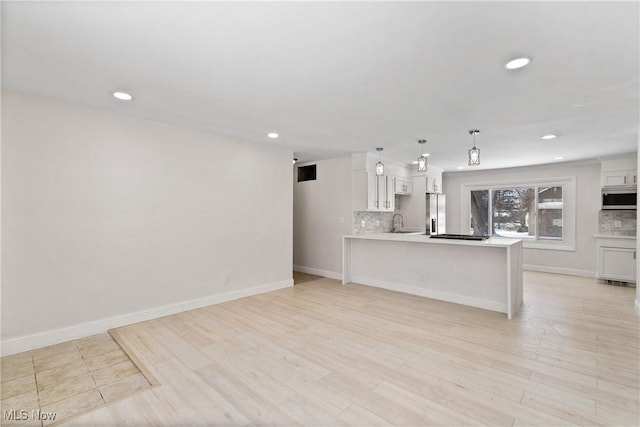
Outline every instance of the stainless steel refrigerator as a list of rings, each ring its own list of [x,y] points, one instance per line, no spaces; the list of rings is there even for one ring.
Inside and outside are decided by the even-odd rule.
[[[426,195],[426,235],[437,234],[442,234],[446,233],[445,206],[445,196],[440,194],[428,193]]]

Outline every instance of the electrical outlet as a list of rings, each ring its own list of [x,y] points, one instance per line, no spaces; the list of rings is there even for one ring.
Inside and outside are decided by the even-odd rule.
[[[622,221],[620,220],[614,220],[614,228],[621,228],[622,226]]]
[[[343,224],[344,222],[344,217],[338,217],[337,221],[339,224]]]
[[[365,220],[361,220],[361,228],[365,228],[366,227],[366,223]]]
[[[225,277],[224,283],[227,284],[231,284],[231,282],[232,278],[230,274],[227,274]]]
[[[425,279],[425,273],[423,272],[419,272],[418,275],[418,279],[424,281]]]

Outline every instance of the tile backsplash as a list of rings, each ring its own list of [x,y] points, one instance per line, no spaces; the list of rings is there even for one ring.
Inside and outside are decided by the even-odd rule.
[[[394,212],[379,212],[355,211],[353,215],[353,228],[355,234],[366,234],[388,232],[392,230],[392,224]]]
[[[636,210],[601,210],[599,213],[599,233],[604,234],[618,236],[636,236]]]

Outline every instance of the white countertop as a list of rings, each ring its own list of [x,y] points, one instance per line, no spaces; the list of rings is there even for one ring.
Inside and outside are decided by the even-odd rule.
[[[617,235],[599,234],[595,234],[594,237],[598,238],[617,239],[632,240],[636,240],[636,236],[621,236]]]
[[[407,234],[385,233],[376,233],[372,234],[345,235],[344,238],[350,239],[375,240],[415,243],[441,244],[452,245],[475,246],[488,247],[509,247],[522,242],[520,239],[498,238],[490,238],[482,241],[466,240],[442,239],[433,239],[423,234]]]

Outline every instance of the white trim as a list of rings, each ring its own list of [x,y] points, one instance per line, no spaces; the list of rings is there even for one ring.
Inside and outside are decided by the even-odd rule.
[[[568,245],[560,245],[562,244],[553,245],[555,244],[537,243],[542,241],[540,240],[527,240],[523,239],[523,249],[544,250],[550,250],[563,251],[576,252],[576,248]]]
[[[310,274],[318,275],[320,276],[338,280],[342,280],[342,273],[326,270],[309,267],[301,266],[297,265],[293,265],[293,271],[295,271]]]
[[[116,316],[90,322],[13,338],[2,340],[1,355],[4,356],[47,346],[106,332],[111,329],[170,315],[215,304],[273,291],[293,286],[293,278],[283,281],[275,282],[239,290],[212,295],[205,297],[161,306],[128,314]]]
[[[523,264],[523,269],[529,271],[534,271],[552,273],[568,275],[584,277],[592,278],[596,278],[596,272],[592,271],[558,267],[538,265]]]
[[[507,303],[503,303],[444,292],[418,287],[373,279],[360,276],[354,276],[351,283],[361,284],[390,290],[449,302],[495,311],[502,313],[507,313]]]
[[[635,309],[636,313],[640,316],[640,303],[637,297],[634,302]]]

